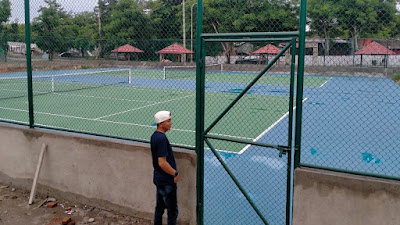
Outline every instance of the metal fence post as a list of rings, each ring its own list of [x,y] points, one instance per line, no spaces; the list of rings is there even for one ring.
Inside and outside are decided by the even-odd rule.
[[[204,213],[204,135],[203,137],[204,129],[204,105],[205,99],[204,95],[205,89],[205,66],[204,68],[205,62],[205,53],[204,42],[201,38],[202,30],[202,19],[203,5],[202,0],[197,0],[197,21],[196,54],[196,120],[196,142],[197,164],[197,211],[196,209],[197,223],[199,225],[204,225],[204,219],[203,217]]]
[[[297,81],[296,108],[296,124],[295,147],[296,151],[295,154],[295,168],[300,167],[300,152],[301,148],[302,114],[302,108],[303,92],[304,70],[305,51],[306,25],[306,20],[307,0],[301,0],[300,17],[300,24],[299,29],[300,33],[299,40],[299,44],[298,67]]]
[[[34,127],[34,122],[33,101],[33,96],[32,79],[32,75],[31,54],[31,38],[30,19],[29,0],[25,0],[25,28],[26,48],[26,52],[27,72],[28,95],[29,109],[29,127],[32,128]]]

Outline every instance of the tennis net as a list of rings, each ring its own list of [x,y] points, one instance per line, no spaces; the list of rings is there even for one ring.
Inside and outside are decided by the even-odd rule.
[[[45,74],[48,72],[42,73],[45,75],[33,75],[32,77],[33,95],[40,95],[59,92],[68,92],[101,87],[113,85],[126,85],[131,83],[131,69],[118,69],[116,70],[103,70],[87,72]],[[28,95],[27,87],[28,83],[27,77],[14,77],[0,77],[0,99],[20,98]]]
[[[163,71],[163,79],[194,79],[196,75],[196,66],[164,66]],[[209,64],[207,65],[206,66],[206,71],[209,72],[222,72],[223,70],[223,64]]]

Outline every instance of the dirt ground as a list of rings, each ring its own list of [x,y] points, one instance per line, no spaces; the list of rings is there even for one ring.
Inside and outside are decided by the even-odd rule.
[[[48,196],[37,194],[34,203],[31,205],[28,204],[30,192],[29,191],[20,189],[5,185],[0,183],[0,225],[53,225],[62,224],[62,220],[66,217],[70,217],[77,224],[91,224],[112,225],[120,224],[151,225],[152,221],[137,218],[98,208],[80,203],[73,202],[66,199],[59,199],[55,196]],[[40,206],[42,203],[52,198],[55,198],[57,204],[52,208],[47,207],[47,201],[44,205]],[[69,216],[68,212],[72,213]]]

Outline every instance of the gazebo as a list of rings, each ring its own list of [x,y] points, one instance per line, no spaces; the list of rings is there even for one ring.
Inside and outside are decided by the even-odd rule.
[[[120,53],[124,53],[125,55],[125,60],[126,58],[129,62],[130,60],[130,53],[142,53],[145,52],[131,45],[127,44],[110,51],[117,54],[116,55],[116,59],[118,59],[118,54]],[[138,55],[136,54],[136,61],[138,61]]]
[[[194,52],[187,49],[176,43],[156,52],[158,54],[160,54],[160,61],[163,61],[164,57],[164,54],[177,54],[178,56],[178,63],[180,60],[180,54],[193,54]]]
[[[381,60],[384,62],[385,67],[387,67],[388,59],[388,55],[396,55],[396,53],[392,51],[380,44],[374,41],[370,44],[366,46],[360,50],[356,52],[355,51],[355,55],[361,55],[361,61],[360,66],[362,66],[363,56],[364,55],[383,55],[385,59]]]
[[[271,44],[269,44],[251,53],[254,55],[258,54],[262,56],[265,54],[267,55],[266,60],[267,58],[267,62],[266,62],[268,65],[268,56],[271,55],[276,55],[280,53],[282,51],[279,48]],[[260,61],[262,60],[260,57]],[[262,58],[264,58],[263,56]]]

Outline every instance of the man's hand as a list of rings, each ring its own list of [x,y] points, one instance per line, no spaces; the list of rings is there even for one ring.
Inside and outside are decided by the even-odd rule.
[[[174,179],[174,183],[178,183],[180,177],[179,173]]]

